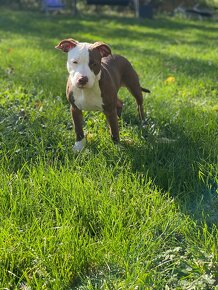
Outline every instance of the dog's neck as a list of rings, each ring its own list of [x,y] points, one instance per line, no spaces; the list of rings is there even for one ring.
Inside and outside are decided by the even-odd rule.
[[[94,85],[90,88],[76,88],[78,87],[73,88],[73,92],[74,100],[75,105],[81,110],[90,111],[103,111],[103,103],[101,95],[101,91],[99,86],[99,82],[101,75],[101,73],[99,73],[99,74],[95,81]]]

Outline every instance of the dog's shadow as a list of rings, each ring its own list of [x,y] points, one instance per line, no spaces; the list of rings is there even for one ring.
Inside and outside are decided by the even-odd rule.
[[[198,140],[194,140],[187,136],[182,128],[171,125],[170,130],[174,132],[174,136],[167,136],[162,131],[157,134],[155,121],[150,118],[146,119],[146,126],[142,126],[134,112],[133,114],[123,115],[123,122],[128,126],[132,126],[139,142],[123,138],[120,144],[114,145],[119,147],[117,155],[114,159],[109,151],[105,148],[105,156],[109,166],[117,166],[117,162],[123,165],[127,162],[133,173],[141,175],[152,180],[154,185],[162,192],[169,194],[186,214],[189,214],[198,221],[201,221],[203,211],[209,226],[217,222],[217,218],[218,204],[216,196],[218,185],[214,180],[213,174],[203,180],[200,176],[202,161],[207,159],[210,154],[208,149],[204,145],[203,141]],[[98,142],[93,142],[89,146],[94,153],[98,153]]]

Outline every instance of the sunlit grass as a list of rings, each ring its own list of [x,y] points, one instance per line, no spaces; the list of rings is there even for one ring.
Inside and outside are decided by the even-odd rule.
[[[217,103],[218,87],[217,83],[218,57],[217,23],[162,17],[152,20],[140,20],[110,16],[99,17],[90,15],[74,17],[63,15],[48,17],[36,13],[2,10],[0,21],[0,154],[1,162],[0,181],[0,288],[7,289],[187,289],[214,289],[217,282],[217,214],[218,210],[217,191],[218,178],[217,161],[218,147],[217,124]],[[113,52],[123,54],[132,62],[140,77],[142,86],[149,88],[153,94],[146,95],[144,104],[147,115],[147,128],[141,128],[137,116],[135,102],[126,90],[122,89],[120,95],[125,102],[123,117],[120,121],[121,144],[115,145],[111,142],[105,118],[101,113],[84,113],[88,145],[81,154],[73,154],[72,149],[74,138],[69,107],[65,99],[66,65],[66,55],[54,50],[54,46],[65,37],[72,37],[78,40],[91,42],[101,40],[110,44]]]

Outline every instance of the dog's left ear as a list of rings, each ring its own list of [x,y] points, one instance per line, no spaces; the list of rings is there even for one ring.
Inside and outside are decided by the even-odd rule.
[[[60,42],[56,47],[55,45],[55,48],[63,51],[63,52],[67,52],[76,46],[79,43],[75,40],[70,38],[69,39],[65,39]]]
[[[106,57],[110,55],[111,55],[111,48],[106,44],[102,42],[95,42],[92,46],[93,48],[97,48],[99,51],[102,57]]]

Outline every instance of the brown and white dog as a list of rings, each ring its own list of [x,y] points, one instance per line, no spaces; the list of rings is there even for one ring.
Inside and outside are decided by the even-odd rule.
[[[71,109],[76,133],[76,141],[73,149],[76,151],[80,151],[84,148],[86,141],[83,130],[83,118],[82,111],[101,111],[105,114],[109,124],[113,141],[118,142],[119,138],[118,117],[121,117],[123,102],[119,99],[117,94],[120,87],[125,86],[135,98],[138,106],[139,115],[141,120],[144,120],[143,100],[142,91],[146,92],[150,92],[148,89],[141,88],[137,74],[128,60],[120,55],[112,55],[110,47],[106,44],[101,42],[95,42],[94,44],[86,43],[81,43],[70,38],[61,41],[55,48],[67,53],[68,53],[67,67],[69,74],[66,90],[67,98],[71,105]]]

